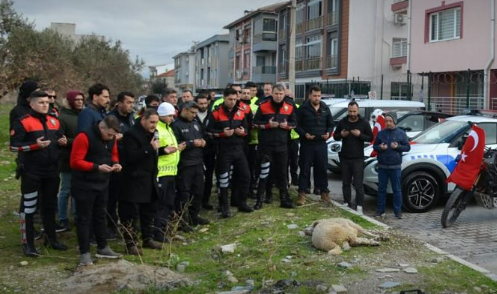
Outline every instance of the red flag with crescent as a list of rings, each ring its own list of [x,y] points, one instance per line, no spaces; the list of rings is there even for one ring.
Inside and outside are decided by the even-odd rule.
[[[378,115],[373,129],[373,139],[371,143],[372,144],[374,144],[375,138],[376,140],[377,135],[381,130],[385,129],[386,125],[385,119],[383,115]],[[370,156],[372,157],[376,157],[377,155],[377,151],[373,150]]]
[[[461,151],[460,159],[453,171],[447,179],[447,183],[452,182],[466,190],[471,190],[476,179],[480,171],[482,160],[484,155],[485,141],[485,134],[484,130],[476,125],[473,125],[470,133]]]

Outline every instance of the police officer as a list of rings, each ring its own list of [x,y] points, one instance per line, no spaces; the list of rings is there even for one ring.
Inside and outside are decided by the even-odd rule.
[[[280,195],[280,207],[285,208],[295,208],[289,197],[287,183],[288,145],[289,133],[296,125],[295,106],[285,101],[285,89],[282,85],[278,84],[273,87],[272,96],[260,104],[255,116],[253,124],[255,128],[259,128],[259,151],[261,167],[257,192],[257,200],[254,208],[258,209],[262,208],[262,199],[266,186],[267,179],[270,171],[270,166],[274,171],[276,182],[279,187]]]
[[[67,246],[59,243],[56,237],[56,229],[55,216],[57,208],[57,195],[59,187],[59,172],[58,163],[60,155],[60,146],[64,146],[68,143],[66,137],[61,135],[59,121],[54,117],[47,115],[49,110],[49,100],[47,92],[35,91],[29,97],[31,110],[29,114],[14,122],[10,134],[10,149],[14,152],[19,152],[20,159],[24,164],[24,168],[21,174],[21,195],[22,193],[20,216],[22,225],[21,230],[24,254],[31,257],[40,256],[34,245],[34,238],[33,215],[37,209],[39,199],[42,206],[42,217],[45,234],[45,244],[57,250],[66,250]]]
[[[246,203],[250,181],[250,174],[244,148],[247,143],[245,138],[248,134],[248,128],[246,120],[245,112],[236,107],[237,103],[237,94],[234,89],[228,88],[224,91],[224,102],[220,105],[216,107],[212,114],[212,118],[208,126],[208,133],[216,138],[218,148],[217,159],[217,177],[220,184],[220,206],[223,219],[230,217],[228,202],[228,192],[230,168],[233,165],[236,178],[232,178],[237,182],[237,189],[232,191],[232,193],[238,193],[236,198],[238,201],[237,205],[239,211],[249,213],[253,211]]]

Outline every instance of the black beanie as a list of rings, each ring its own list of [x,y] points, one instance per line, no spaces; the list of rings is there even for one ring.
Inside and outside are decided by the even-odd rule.
[[[19,90],[19,97],[24,99],[25,100],[29,97],[31,93],[38,89],[38,83],[34,81],[30,80],[28,80],[22,84]]]

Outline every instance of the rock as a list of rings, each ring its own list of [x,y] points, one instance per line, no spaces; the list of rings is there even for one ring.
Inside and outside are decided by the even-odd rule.
[[[316,292],[319,293],[323,293],[327,291],[328,289],[329,288],[323,285],[317,285],[316,288]]]
[[[332,287],[330,288],[332,288],[334,292],[339,293],[346,293],[347,291],[347,289],[342,285],[332,285]]]
[[[403,263],[399,263],[399,266],[402,267],[409,267],[409,264]]]
[[[393,272],[400,272],[400,269],[388,268],[384,268],[380,269],[377,269],[376,272],[386,273]]]
[[[481,291],[482,293],[482,289],[479,287],[475,287],[477,286],[473,287],[473,288],[475,291],[480,293]]]
[[[178,264],[177,267],[177,271],[181,273],[183,273],[185,271],[186,267],[186,265],[182,264]]]
[[[190,262],[186,261],[184,261],[179,264],[181,264],[187,266],[189,266]]]
[[[297,276],[297,272],[296,271],[292,271],[291,273],[291,277],[296,277]]]
[[[301,231],[299,231],[298,234],[300,237],[306,237],[306,236],[305,232]]]
[[[272,286],[274,284],[274,280],[270,279],[268,280],[266,280],[265,283],[266,286]]]
[[[232,288],[231,291],[252,291],[254,287],[250,286],[236,286]]]
[[[119,292],[124,291],[132,291],[133,289],[134,288],[130,285],[128,284],[123,284],[119,286],[118,289]]]
[[[439,263],[443,261],[443,257],[440,257],[432,259],[432,261],[430,262],[435,263]]]
[[[347,262],[342,262],[338,264],[338,267],[349,269],[349,268],[353,267],[353,265]]]
[[[230,244],[229,244],[221,246],[221,252],[224,253],[234,253],[234,252],[236,248],[236,244],[234,243]]]
[[[249,279],[245,281],[247,285],[254,287],[255,285],[255,281],[253,279]]]
[[[179,240],[179,241],[184,242],[186,241],[186,237],[185,239],[184,237],[180,235],[176,235],[173,237]]]
[[[298,227],[298,225],[296,224],[291,224],[286,227],[290,230],[297,229]]]
[[[409,268],[405,268],[404,271],[405,272],[411,274],[416,274],[418,273],[417,269],[412,267],[407,267]]]
[[[244,294],[249,292],[249,290],[241,290],[239,291],[230,291],[216,292],[216,294]]]
[[[380,276],[379,279],[391,278],[394,276],[390,275],[383,275],[385,276]]]
[[[200,233],[204,233],[208,231],[210,229],[208,228],[203,228],[199,230]]]
[[[292,261],[289,259],[285,258],[281,260],[286,263],[290,263]]]
[[[238,283],[238,280],[233,276],[228,276],[227,279],[228,281],[235,284],[236,283]]]
[[[233,274],[228,270],[226,270],[222,272],[222,275],[226,277],[227,276],[233,276]]]
[[[396,287],[402,284],[399,282],[386,282],[382,284],[379,287],[383,289],[387,289]]]
[[[292,217],[296,215],[293,213],[286,213],[287,218],[288,217]]]
[[[20,264],[22,266],[27,266],[29,263],[26,261],[21,261]]]

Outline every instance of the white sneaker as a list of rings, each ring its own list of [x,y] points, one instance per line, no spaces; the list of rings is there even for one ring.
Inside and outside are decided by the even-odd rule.
[[[363,207],[361,206],[357,206],[357,212],[359,215],[363,215]]]
[[[343,203],[343,205],[342,203],[343,207],[350,208],[349,203]]]

